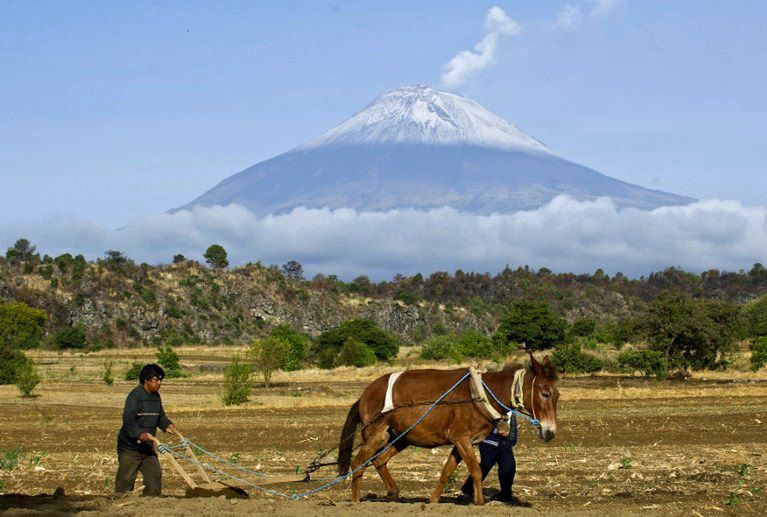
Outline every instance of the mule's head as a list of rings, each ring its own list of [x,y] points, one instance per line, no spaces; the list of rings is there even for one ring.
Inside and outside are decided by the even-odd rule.
[[[536,434],[542,439],[548,442],[554,438],[557,430],[557,416],[556,412],[559,393],[556,387],[557,373],[548,356],[541,362],[537,361],[534,356],[530,353],[531,362],[528,374],[525,378],[525,404],[528,410],[541,424],[535,428]]]

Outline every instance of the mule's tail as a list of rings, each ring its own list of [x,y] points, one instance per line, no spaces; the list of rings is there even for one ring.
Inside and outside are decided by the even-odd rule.
[[[354,439],[356,430],[360,423],[359,404],[359,399],[351,407],[346,419],[340,438],[338,450],[338,466],[340,475],[345,475],[349,470],[352,458]]]

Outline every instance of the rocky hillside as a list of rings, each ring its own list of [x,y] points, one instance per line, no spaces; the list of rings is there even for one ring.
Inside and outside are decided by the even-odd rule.
[[[495,323],[493,316],[479,317],[460,307],[447,307],[431,302],[409,304],[390,298],[373,298],[344,293],[335,288],[333,279],[320,282],[286,279],[277,269],[254,264],[229,270],[212,270],[193,262],[155,267],[128,263],[111,264],[107,261],[88,263],[77,258],[57,263],[29,266],[0,263],[0,301],[20,300],[47,313],[49,333],[70,325],[85,324],[89,342],[112,346],[129,346],[147,342],[172,343],[230,343],[245,342],[261,335],[279,323],[288,323],[296,329],[314,336],[351,318],[370,318],[383,328],[407,340],[430,334],[436,329],[459,330],[466,328],[491,329]]]

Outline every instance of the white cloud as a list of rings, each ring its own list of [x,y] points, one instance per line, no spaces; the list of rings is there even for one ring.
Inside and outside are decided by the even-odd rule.
[[[540,209],[485,216],[462,213],[446,207],[429,211],[397,210],[386,212],[357,212],[351,209],[297,209],[289,214],[260,218],[240,205],[219,206],[145,217],[118,232],[89,223],[59,220],[23,226],[0,224],[0,245],[9,246],[20,236],[28,237],[41,253],[56,255],[64,252],[81,253],[92,259],[111,249],[124,250],[132,259],[152,263],[169,262],[175,252],[197,260],[211,243],[221,243],[229,252],[233,266],[251,261],[280,264],[296,258],[310,275],[319,272],[349,279],[362,273],[377,279],[389,279],[396,273],[428,273],[439,270],[500,271],[506,264],[548,268],[561,272],[591,272],[600,267],[611,273],[619,271],[636,276],[673,265],[697,272],[711,268],[736,270],[767,261],[767,209],[744,207],[740,202],[711,200],[680,207],[665,207],[650,211],[619,209],[607,198],[582,203],[562,195]]]
[[[556,26],[562,29],[571,31],[577,29],[581,24],[583,20],[582,12],[579,5],[565,4],[562,9],[558,12],[555,23]]]
[[[468,77],[482,70],[494,62],[496,49],[499,41],[503,36],[519,34],[520,28],[519,23],[508,17],[501,7],[494,6],[488,12],[485,19],[485,34],[482,40],[474,47],[474,51],[461,51],[446,64],[441,79],[444,86],[450,88],[456,87],[464,83]]]
[[[606,16],[622,4],[624,0],[588,0],[591,5],[591,16],[597,18]]]

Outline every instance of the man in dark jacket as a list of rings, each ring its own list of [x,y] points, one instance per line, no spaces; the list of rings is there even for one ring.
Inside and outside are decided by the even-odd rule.
[[[501,431],[496,427],[491,432],[479,445],[481,459],[480,464],[483,481],[495,464],[498,464],[498,474],[500,485],[500,491],[494,499],[505,502],[520,503],[512,494],[512,487],[516,470],[516,466],[513,449],[517,442],[517,425],[515,416],[512,412],[509,423],[510,432]],[[473,481],[470,475],[460,490],[467,499],[473,494]]]
[[[156,453],[153,448],[150,435],[154,436],[158,427],[165,432],[175,431],[175,427],[165,414],[159,393],[164,375],[163,369],[155,364],[147,364],[142,370],[139,376],[139,385],[130,392],[126,399],[122,417],[123,422],[117,440],[117,448],[119,465],[115,483],[115,493],[125,493],[133,490],[137,473],[141,472],[144,485],[143,496],[160,496],[162,472]]]

